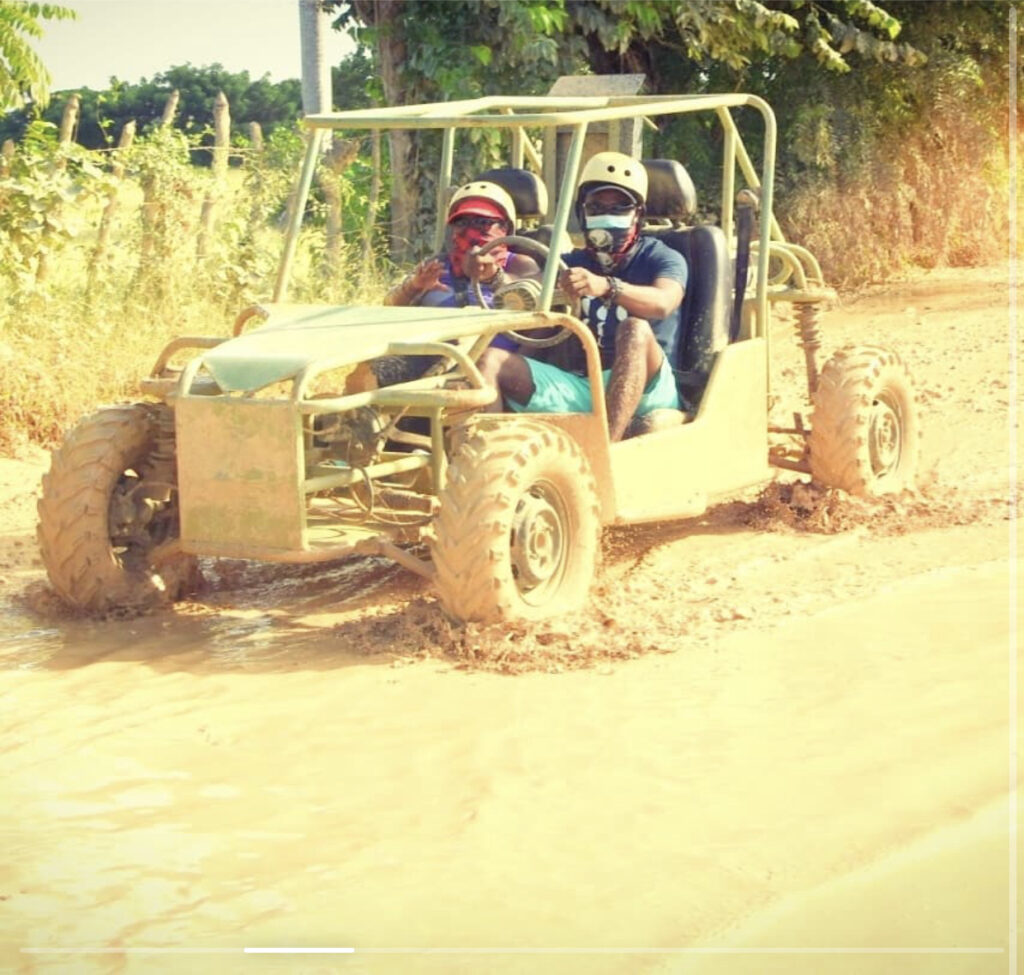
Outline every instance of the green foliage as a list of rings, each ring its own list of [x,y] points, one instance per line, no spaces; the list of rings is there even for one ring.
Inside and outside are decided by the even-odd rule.
[[[778,111],[780,131],[778,206],[787,233],[814,249],[833,283],[849,288],[870,280],[882,280],[910,265],[964,264],[995,260],[1002,256],[1007,228],[1005,141],[1009,110],[1007,69],[1009,36],[1006,3],[887,3],[886,8],[901,24],[900,36],[922,54],[915,67],[891,61],[874,61],[843,77],[812,76],[803,64],[784,66],[762,89]],[[803,93],[795,102],[772,96],[778,90]]]
[[[0,111],[19,106],[28,100],[45,105],[49,95],[50,76],[43,63],[32,48],[29,39],[37,40],[43,36],[43,29],[39,21],[69,19],[77,17],[73,10],[55,4],[30,2],[19,0],[0,0]]]
[[[560,74],[573,72],[585,67],[583,40],[568,33],[569,19],[565,0],[421,0],[385,6],[375,0],[327,0],[338,13],[335,26],[348,30],[361,47],[379,52],[387,46],[393,58],[401,63],[400,77],[395,79],[402,103],[460,100],[500,93],[543,94]],[[414,133],[410,157],[401,168],[411,176],[411,194],[418,202],[412,218],[412,239],[429,246],[432,235],[436,178],[440,157],[440,136],[435,132]],[[475,129],[459,146],[454,169],[456,182],[465,180],[484,169],[502,163],[509,149],[496,134]],[[385,92],[381,85],[374,92],[378,102],[394,100],[394,92]]]
[[[153,131],[116,156],[126,167],[122,180],[104,172],[104,154],[70,147],[63,171],[51,126],[37,121],[0,179],[0,247],[19,240],[25,249],[0,254],[1,289],[10,300],[0,303],[0,451],[15,448],[29,441],[51,445],[74,420],[100,403],[137,397],[137,384],[167,340],[183,334],[226,336],[242,306],[271,298],[283,244],[283,219],[304,141],[296,127],[278,127],[266,138],[262,154],[246,153],[243,168],[229,171],[217,203],[217,218],[204,260],[197,257],[197,225],[211,177],[188,162],[193,145],[186,136],[171,129]],[[382,260],[365,218],[369,185],[368,146],[338,176],[342,194],[352,201],[337,278],[325,282],[317,266],[324,247],[324,222],[313,219],[299,242],[291,298],[297,301],[379,301],[392,273]],[[100,219],[115,191],[118,205],[102,267],[91,269]],[[61,250],[42,293],[33,279],[40,255],[30,251],[39,234],[51,234],[48,254]],[[16,293],[20,279],[14,271],[24,259],[25,288]]]
[[[125,156],[126,173],[141,185],[143,197],[139,244],[140,258],[136,278],[136,286],[145,290],[152,300],[162,300],[173,291],[179,276],[190,274],[195,252],[195,233],[202,194],[197,172],[190,162],[190,150],[193,144],[185,134],[168,126],[154,129],[137,139]]]
[[[193,161],[201,165],[209,165],[212,137],[208,130],[211,106],[220,90],[228,97],[234,136],[240,136],[250,121],[259,121],[267,135],[279,125],[291,126],[301,113],[299,83],[296,79],[272,84],[267,77],[252,81],[247,72],[233,73],[216,64],[201,69],[186,65],[172,67],[152,79],[133,84],[112,78],[108,89],[99,92],[85,87],[80,91],[81,109],[77,140],[84,147],[96,149],[112,145],[126,123],[134,119],[141,133],[161,123],[165,104],[172,91],[179,91],[179,103],[174,125],[189,135],[193,142]],[[34,109],[9,114],[0,120],[0,139],[11,138],[17,140],[34,114]],[[74,92],[57,92],[40,117],[55,123],[59,121],[65,105]]]
[[[510,90],[512,79],[516,91],[526,94],[542,92],[582,51],[578,41],[563,36],[568,23],[564,0],[553,3],[542,0],[424,0],[400,4],[397,18],[384,24],[377,24],[374,0],[328,0],[327,5],[338,11],[337,26],[347,30],[364,50],[388,42],[407,41],[405,62],[402,69],[402,84],[408,103],[470,98]]]
[[[9,170],[0,177],[0,278],[6,281],[15,299],[35,293],[38,289],[41,264],[55,256],[77,235],[81,225],[82,204],[102,193],[108,185],[108,178],[89,153],[75,145],[59,146],[54,126],[38,121],[30,127],[20,148],[11,161]]]
[[[807,55],[828,71],[843,73],[852,68],[847,56],[854,53],[864,59],[917,63],[921,55],[910,45],[893,42],[899,31],[899,20],[868,0],[832,0],[828,3],[808,0],[783,4],[748,0],[669,0],[653,4],[640,0],[568,0],[573,30],[585,38],[591,53],[591,64],[603,70],[645,70],[657,91],[689,90],[672,86],[653,69],[662,64],[683,60],[670,74],[684,73],[687,81],[699,83],[721,65],[736,72],[763,58],[787,60]],[[674,59],[660,56],[670,51]]]
[[[253,80],[247,71],[230,72],[218,64],[198,67],[189,64],[173,66],[149,79],[133,84],[113,77],[107,90],[80,89],[81,109],[76,139],[85,148],[98,149],[112,146],[126,123],[134,119],[141,133],[161,122],[165,104],[172,91],[179,91],[179,104],[174,124],[192,139],[192,160],[199,165],[210,165],[212,138],[209,127],[211,104],[221,90],[229,100],[233,141],[244,145],[248,123],[258,121],[267,137],[279,127],[290,128],[301,115],[301,84],[296,78],[274,83],[266,76]],[[333,102],[342,109],[367,107],[370,103],[369,91],[373,80],[373,64],[365,51],[357,51],[332,68]],[[58,124],[67,101],[76,91],[57,92],[45,110],[36,105],[0,116],[0,141],[10,138],[18,142],[34,117]]]
[[[305,145],[296,129],[279,126],[267,137],[262,154],[247,156],[239,197],[243,204],[233,208],[221,223],[217,258],[208,263],[207,270],[213,290],[226,307],[241,308],[265,295],[268,281],[273,279],[278,256],[279,231],[285,221],[289,196]]]

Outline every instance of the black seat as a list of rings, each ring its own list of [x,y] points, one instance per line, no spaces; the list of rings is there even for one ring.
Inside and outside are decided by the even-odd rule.
[[[504,189],[511,197],[515,206],[518,224],[532,224],[542,218],[547,211],[548,203],[546,186],[538,175],[528,170],[514,167],[499,167],[479,174],[475,180],[492,182]]]
[[[681,329],[677,362],[673,363],[681,396],[688,413],[696,411],[707,383],[716,354],[729,343],[729,316],[731,264],[725,235],[719,226],[699,225],[682,229],[674,228],[658,232],[651,227],[647,231],[680,253],[686,259],[689,273],[681,313]],[[654,220],[666,220],[674,225],[696,212],[696,196],[692,181],[682,165],[674,160],[643,160],[649,176],[649,185],[646,218]]]
[[[677,225],[692,218],[696,212],[696,191],[691,178],[683,165],[676,160],[666,159],[646,159],[642,161],[648,176],[648,186],[645,215],[648,219],[665,220]]]

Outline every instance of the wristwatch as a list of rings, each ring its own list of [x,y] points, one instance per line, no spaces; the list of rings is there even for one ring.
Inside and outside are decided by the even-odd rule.
[[[607,276],[609,289],[604,298],[606,303],[609,307],[617,303],[622,289],[623,282],[618,278],[611,276]]]

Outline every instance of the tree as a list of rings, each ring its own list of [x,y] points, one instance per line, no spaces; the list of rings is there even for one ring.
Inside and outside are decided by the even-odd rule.
[[[542,94],[559,74],[586,71],[601,73],[644,72],[654,92],[699,90],[724,69],[735,76],[756,63],[807,58],[817,71],[848,72],[854,58],[912,62],[920,56],[910,45],[898,43],[899,21],[871,0],[819,0],[784,3],[773,0],[662,0],[461,0],[326,0],[339,14],[335,25],[375,51],[383,99],[389,106],[497,93]],[[400,242],[416,233],[419,199],[428,178],[409,132],[390,135],[393,232]],[[487,165],[492,145],[477,143],[478,165]]]
[[[357,43],[374,51],[379,78],[377,97],[387,105],[413,104],[418,102],[472,97],[504,91],[533,94],[541,92],[575,60],[582,65],[583,47],[576,38],[560,36],[567,22],[563,1],[531,0],[325,0],[338,14],[335,27],[349,31]],[[428,164],[438,155],[433,135],[391,130],[388,135],[392,187],[391,196],[392,255],[397,261],[409,258],[415,250],[414,240],[423,238],[428,219],[420,203],[429,187]],[[482,142],[478,147],[479,161],[495,148]]]
[[[28,41],[41,38],[43,31],[40,21],[66,19],[73,19],[77,16],[73,10],[50,3],[26,3],[15,0],[0,0],[0,110],[18,107],[29,101],[45,105],[49,96],[50,74]]]
[[[249,121],[258,121],[267,136],[279,125],[292,126],[301,113],[299,79],[273,82],[266,76],[253,81],[247,72],[232,73],[218,64],[201,67],[186,64],[171,67],[150,79],[131,84],[113,77],[107,90],[55,91],[49,105],[42,111],[35,105],[0,116],[0,140],[10,138],[19,142],[32,118],[38,116],[55,124],[59,123],[64,106],[73,93],[81,99],[81,113],[76,139],[80,145],[90,149],[111,148],[126,123],[135,120],[140,133],[160,122],[164,106],[171,91],[178,90],[180,98],[174,125],[196,140],[210,144],[209,130],[213,101],[222,90],[230,102],[235,136],[245,136]],[[209,153],[197,152],[194,157],[197,164],[209,163]]]

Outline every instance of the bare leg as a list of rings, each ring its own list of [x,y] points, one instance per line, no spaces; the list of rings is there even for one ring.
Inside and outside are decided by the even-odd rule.
[[[646,386],[661,367],[663,353],[647,320],[631,317],[619,324],[616,333],[616,345],[615,356],[606,392],[606,405],[610,440],[615,442],[621,439],[639,404]]]
[[[535,388],[528,365],[522,356],[504,349],[488,348],[479,359],[477,364],[485,380],[495,385],[500,392],[495,400],[485,408],[485,412],[503,412],[505,400],[510,399],[521,405],[526,404],[533,395]]]

